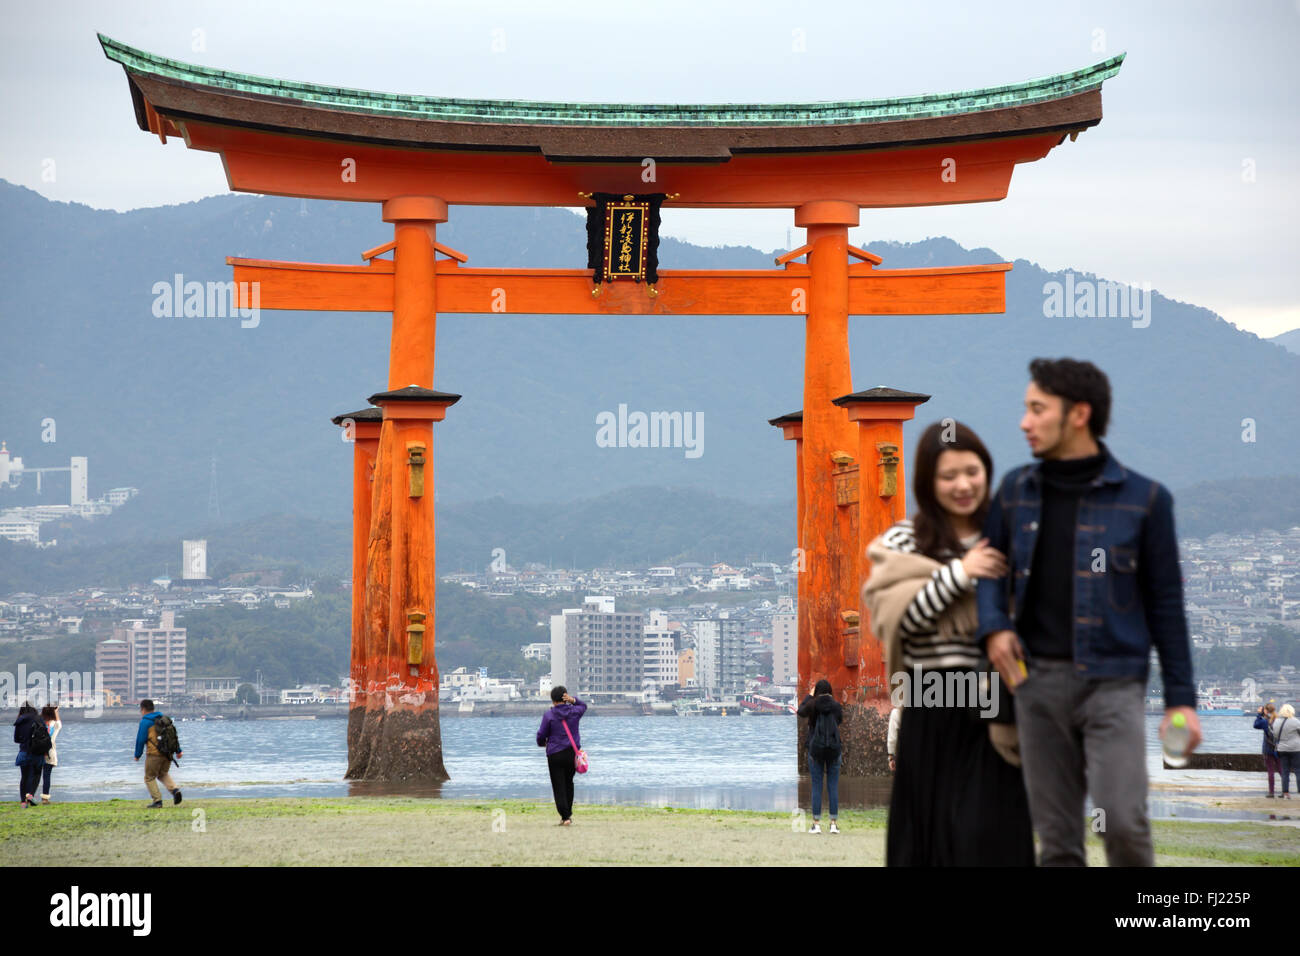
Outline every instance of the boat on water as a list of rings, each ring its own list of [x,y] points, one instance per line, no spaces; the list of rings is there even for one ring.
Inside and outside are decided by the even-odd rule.
[[[1238,717],[1244,714],[1254,714],[1255,710],[1241,696],[1225,694],[1219,687],[1211,687],[1197,691],[1197,717]],[[1165,707],[1162,697],[1152,695],[1147,697],[1144,710],[1147,715],[1158,715],[1164,713]]]

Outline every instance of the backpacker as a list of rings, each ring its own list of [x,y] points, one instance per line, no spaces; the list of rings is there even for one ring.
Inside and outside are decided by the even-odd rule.
[[[176,729],[172,720],[167,715],[160,715],[154,723],[156,736],[155,745],[160,754],[173,760],[178,760],[178,755],[181,750]]]
[[[52,748],[53,743],[47,727],[43,720],[33,720],[33,725],[26,748],[29,754],[43,757],[49,753]]]
[[[831,711],[824,711],[817,715],[813,733],[810,740],[809,749],[814,757],[839,753],[842,747],[835,714]]]

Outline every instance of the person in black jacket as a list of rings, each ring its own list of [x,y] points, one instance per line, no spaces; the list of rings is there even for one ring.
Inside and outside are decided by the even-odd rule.
[[[28,751],[35,725],[40,719],[39,712],[29,703],[24,703],[20,708],[17,720],[14,725],[14,741],[20,747],[14,764],[21,769],[20,790],[20,802],[23,808],[36,805],[40,798],[34,796],[38,791],[45,759],[44,754],[33,754]]]
[[[830,682],[824,678],[816,683],[813,695],[805,697],[797,712],[798,716],[808,718],[808,762],[811,778],[813,825],[809,832],[816,835],[822,832],[819,824],[822,807],[823,777],[825,781],[829,805],[830,833],[837,834],[838,782],[842,753],[842,747],[838,728],[843,719],[842,705],[834,699]]]

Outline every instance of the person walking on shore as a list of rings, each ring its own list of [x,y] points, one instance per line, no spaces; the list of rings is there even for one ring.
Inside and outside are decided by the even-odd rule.
[[[835,700],[830,682],[823,678],[816,683],[813,695],[805,697],[796,714],[808,720],[808,765],[810,770],[813,823],[809,834],[821,834],[820,823],[824,778],[830,819],[829,833],[838,835],[838,782],[843,749],[838,729],[843,720],[843,710],[841,704]]]
[[[536,738],[537,746],[545,746],[550,778],[556,807],[561,819],[561,826],[570,826],[574,797],[574,777],[576,773],[576,751],[580,749],[579,721],[587,708],[586,704],[568,693],[564,686],[556,686],[551,691],[552,706],[543,716]]]
[[[1262,754],[1264,758],[1268,781],[1268,789],[1267,798],[1275,798],[1274,779],[1280,768],[1278,754],[1274,744],[1272,732],[1272,723],[1276,715],[1276,709],[1274,703],[1270,702],[1259,708],[1254,719],[1254,728],[1263,731]]]
[[[871,569],[862,593],[874,632],[883,643],[893,702],[901,721],[890,754],[894,776],[888,819],[885,862],[890,866],[1033,866],[1033,835],[1024,781],[1019,765],[1013,707],[982,660],[977,638],[976,582],[1005,574],[1005,556],[980,538],[994,471],[991,456],[974,430],[948,418],[929,425],[916,443],[913,485],[916,514],[893,525],[867,546]]]
[[[35,707],[26,701],[20,708],[14,727],[14,742],[20,746],[14,765],[20,768],[20,804],[24,809],[38,804],[36,796],[39,787],[45,756],[51,744],[48,732]]]
[[[1008,576],[978,582],[979,636],[1007,688],[1012,691],[1031,816],[1041,842],[1041,866],[1085,865],[1085,798],[1105,812],[1104,845],[1109,865],[1153,866],[1154,854],[1147,804],[1144,703],[1152,644],[1159,655],[1166,709],[1160,736],[1180,713],[1189,732],[1188,753],[1201,741],[1171,494],[1161,484],[1122,465],[1102,441],[1110,419],[1111,389],[1105,374],[1089,361],[1033,359],[1020,426],[1036,461],[1007,473],[991,503],[984,531],[990,545],[1009,556]]]
[[[1296,718],[1294,707],[1288,703],[1280,708],[1271,728],[1279,760],[1282,786],[1281,799],[1290,799],[1289,783],[1292,773],[1296,776],[1297,792],[1300,792],[1300,722]]]
[[[148,808],[159,808],[163,806],[158,785],[159,779],[172,796],[174,805],[182,803],[182,793],[171,778],[169,771],[173,759],[183,756],[171,719],[156,710],[153,700],[143,699],[140,703],[141,718],[138,727],[135,749],[135,761],[139,761],[142,755],[146,756],[144,780],[152,801]]]
[[[62,727],[58,712],[58,705],[47,705],[42,708],[41,717],[45,724],[51,740],[50,748],[44,759],[44,764],[42,770],[42,789],[41,800],[42,804],[48,804],[50,800],[50,791],[52,770],[58,763],[57,759],[56,744],[58,734]]]

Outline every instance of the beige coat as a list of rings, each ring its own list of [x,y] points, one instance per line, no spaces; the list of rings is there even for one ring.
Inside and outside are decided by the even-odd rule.
[[[47,727],[51,737],[51,747],[45,758],[45,763],[56,767],[58,763],[55,744],[59,732],[62,726],[61,721],[56,720],[51,722],[47,722]]]
[[[870,575],[863,587],[862,598],[870,616],[871,630],[885,646],[886,673],[891,676],[903,669],[901,624],[905,611],[942,564],[922,554],[892,550],[882,543],[883,534],[871,542],[866,552],[871,562]],[[979,626],[974,591],[966,593],[940,616],[936,626],[941,637],[950,640],[969,640]]]

